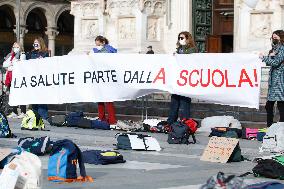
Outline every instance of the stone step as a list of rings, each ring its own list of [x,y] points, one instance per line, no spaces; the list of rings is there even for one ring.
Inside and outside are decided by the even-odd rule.
[[[261,125],[266,122],[266,113],[265,109],[263,105],[260,106],[259,110],[248,108],[234,107],[225,105],[221,105],[204,103],[192,103],[191,110],[191,116],[197,119],[203,119],[207,117],[214,116],[224,116],[222,115],[232,116],[244,123],[256,123]],[[169,110],[169,101],[152,101],[144,102],[140,100],[127,101],[123,102],[115,102],[116,113],[122,117],[130,117],[134,119],[134,116],[141,119],[143,111],[144,119],[147,112],[148,117],[167,117]],[[51,110],[67,112],[74,111],[80,111],[87,112],[91,114],[97,113],[97,107],[96,103],[76,103],[78,104],[56,105],[50,105],[49,108]],[[278,112],[275,117],[275,121],[279,120]]]

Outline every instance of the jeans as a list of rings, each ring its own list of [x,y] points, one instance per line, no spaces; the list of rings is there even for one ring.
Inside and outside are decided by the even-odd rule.
[[[47,120],[48,118],[48,106],[44,104],[39,104],[41,105],[32,105],[32,110],[38,113],[43,119]]]
[[[98,113],[99,119],[103,121],[107,121],[110,125],[116,124],[117,122],[115,112],[115,108],[113,102],[109,102],[103,103],[105,102],[99,102],[98,105]],[[105,104],[108,112],[108,119],[106,118],[105,113]]]
[[[167,120],[168,124],[171,124],[177,121],[178,117],[179,116],[180,118],[181,119],[186,118],[190,118],[190,112],[191,98],[178,95],[174,94],[171,95],[170,110],[169,115]],[[180,111],[180,115],[177,114],[179,114],[179,110]]]
[[[269,127],[273,124],[274,112],[274,105],[276,101],[267,101],[265,107],[267,114],[267,127]],[[277,106],[280,116],[280,118],[279,122],[284,122],[284,101],[277,101]]]

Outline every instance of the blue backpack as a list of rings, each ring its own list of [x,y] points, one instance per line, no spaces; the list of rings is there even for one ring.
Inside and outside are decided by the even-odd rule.
[[[284,187],[284,185],[278,182],[277,182],[271,181],[273,182],[266,182],[258,183],[246,186],[244,189],[283,189]]]
[[[40,156],[44,156],[45,154],[49,154],[52,148],[52,142],[49,137],[48,138],[47,136],[38,138],[30,137],[20,138],[18,142],[18,146],[22,148],[26,151],[34,154]]]
[[[50,156],[48,164],[48,179],[49,181],[58,182],[86,182],[88,181],[93,182],[93,181],[92,177],[86,175],[85,167],[82,158],[81,149],[80,151],[79,147],[70,140],[64,139],[66,140],[60,140],[54,143],[53,146]],[[77,166],[79,163],[80,173],[80,177],[77,176]]]
[[[75,127],[78,126],[79,121],[84,117],[84,116],[83,112],[70,112],[66,117],[66,122],[67,126],[71,127]]]
[[[13,137],[12,133],[10,129],[8,121],[5,115],[1,112],[0,113],[0,138],[9,138]]]
[[[99,164],[105,165],[112,164],[123,163],[127,162],[123,159],[123,157],[119,152],[115,151],[110,151],[92,150],[89,150],[82,152],[84,164],[85,163],[98,165]]]

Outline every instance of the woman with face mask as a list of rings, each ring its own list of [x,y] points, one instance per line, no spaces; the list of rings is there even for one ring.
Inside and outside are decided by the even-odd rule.
[[[267,66],[270,66],[268,86],[268,94],[267,101],[265,107],[267,114],[267,127],[269,127],[273,124],[274,114],[274,105],[276,101],[277,103],[277,107],[279,111],[280,117],[279,123],[280,122],[284,122],[284,31],[282,30],[278,30],[274,32],[273,33],[271,38],[272,40],[272,48],[269,52],[269,56],[263,56],[263,54],[260,54],[260,58],[261,58],[263,62],[265,62]]]
[[[112,129],[116,129],[117,127],[117,121],[115,113],[115,108],[113,102],[99,102],[98,105],[98,109],[99,119],[103,121],[107,121],[110,125],[111,130]],[[101,36],[97,36],[95,40],[96,46],[97,47],[93,48],[93,53],[117,53],[117,49],[116,49],[109,45],[109,42],[105,37]],[[108,118],[106,118],[105,113],[105,105],[108,112]]]
[[[180,119],[186,118],[190,118],[190,112],[191,98],[178,95],[172,93],[171,97],[170,110],[169,115],[167,121],[169,125],[177,121],[177,120],[180,115]],[[176,53],[179,54],[188,54],[194,53],[198,52],[191,34],[186,31],[182,31],[178,36],[177,46],[177,50]],[[180,109],[181,111],[179,115],[179,113]]]
[[[27,60],[32,59],[37,59],[42,58],[49,57],[49,52],[42,37],[36,37],[33,44],[33,48],[31,52],[27,53]],[[39,104],[41,105],[32,105],[32,109],[33,111],[38,113],[43,119],[49,121],[48,118],[48,109],[47,105],[43,104]]]
[[[11,53],[9,53],[6,57],[4,62],[3,63],[3,68],[6,68],[6,73],[5,86],[7,87],[7,91],[10,91],[10,89],[12,81],[12,77],[13,65],[17,62],[21,60],[25,60],[26,58],[26,56],[23,50],[20,45],[16,42],[15,42],[12,47]],[[17,106],[13,107],[12,106],[13,110],[7,117],[10,118],[22,118],[25,116],[26,112],[26,106],[22,105],[24,106],[20,106],[21,112],[18,116]]]

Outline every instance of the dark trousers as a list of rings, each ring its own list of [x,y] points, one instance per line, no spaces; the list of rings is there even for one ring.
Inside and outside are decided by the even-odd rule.
[[[174,94],[172,96],[171,94],[171,99],[169,115],[167,121],[170,125],[171,124],[177,121],[178,117],[178,115],[180,118],[181,119],[186,118],[190,118],[190,112],[191,98],[178,95]],[[179,114],[179,110],[180,112],[180,116]]]
[[[47,120],[48,118],[48,106],[46,105],[41,104],[39,105],[32,105],[32,110],[38,113],[43,119]]]
[[[26,106],[24,105],[20,105],[21,113],[27,114],[26,113]],[[13,107],[13,112],[16,114],[18,114],[17,110],[18,106],[13,106],[12,109]]]
[[[267,114],[267,127],[269,127],[273,124],[274,112],[274,105],[276,101],[267,101],[265,107]],[[277,106],[280,116],[280,118],[279,122],[284,122],[284,101],[277,101]]]

